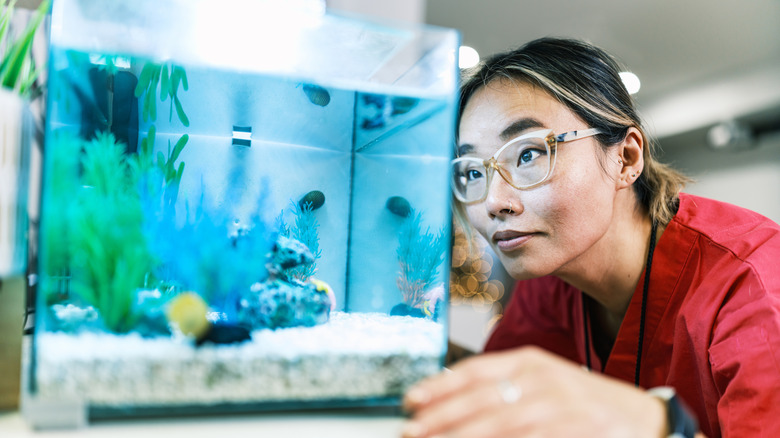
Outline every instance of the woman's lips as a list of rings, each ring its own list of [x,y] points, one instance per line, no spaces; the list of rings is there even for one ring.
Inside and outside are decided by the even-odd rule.
[[[502,251],[507,252],[515,250],[519,248],[529,241],[534,235],[534,233],[529,233],[513,231],[502,231],[494,233],[493,237],[493,241],[496,242],[496,246]]]

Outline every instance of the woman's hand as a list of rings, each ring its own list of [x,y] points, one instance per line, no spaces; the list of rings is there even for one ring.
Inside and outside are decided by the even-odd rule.
[[[443,437],[456,438],[573,437],[646,437],[655,438],[667,436],[665,407],[661,401],[628,384],[590,372],[577,365],[535,347],[527,347],[504,352],[485,354],[462,361],[447,372],[429,378],[410,389],[404,399],[404,406],[413,417],[404,427],[403,438]]]

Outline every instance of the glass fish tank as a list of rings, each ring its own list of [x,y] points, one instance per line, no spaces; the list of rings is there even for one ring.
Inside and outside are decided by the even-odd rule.
[[[416,24],[384,23],[328,11],[320,0],[54,0],[52,14],[35,332],[32,344],[24,411],[33,424],[55,426],[120,416],[260,410],[396,406],[409,385],[441,370],[446,350],[451,219],[448,175],[454,140],[459,35],[453,30]]]

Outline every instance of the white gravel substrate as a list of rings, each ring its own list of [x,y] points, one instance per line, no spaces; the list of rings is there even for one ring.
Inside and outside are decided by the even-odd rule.
[[[342,399],[397,396],[420,378],[439,372],[446,342],[445,327],[441,324],[420,318],[393,316],[376,313],[355,313],[333,312],[328,323],[314,327],[254,331],[250,342],[225,346],[204,345],[196,348],[186,339],[144,338],[137,335],[36,333],[36,367],[34,376],[40,399],[64,400],[77,399],[94,406],[148,406]]]

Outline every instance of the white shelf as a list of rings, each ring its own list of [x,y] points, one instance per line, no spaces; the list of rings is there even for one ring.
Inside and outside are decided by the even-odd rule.
[[[378,416],[343,414],[323,414],[315,415],[267,413],[263,414],[179,419],[130,420],[98,422],[76,430],[61,430],[35,431],[30,428],[18,412],[1,412],[0,417],[0,436],[6,438],[43,437],[47,438],[74,437],[150,438],[159,437],[171,438],[258,437],[309,438],[391,438],[396,438],[400,436],[404,420],[401,416]]]

